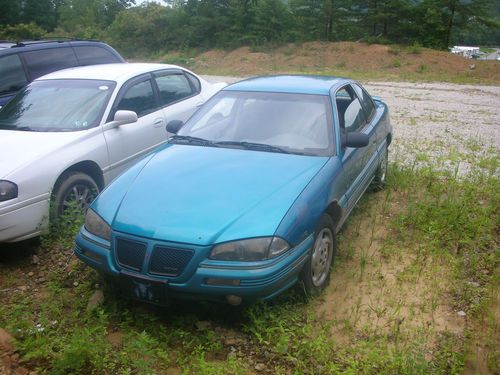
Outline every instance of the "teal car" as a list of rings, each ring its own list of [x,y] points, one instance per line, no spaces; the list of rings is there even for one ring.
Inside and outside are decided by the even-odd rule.
[[[355,81],[343,78],[316,76],[272,76],[248,79],[226,87],[207,102],[185,123],[173,120],[166,127],[172,135],[167,143],[154,151],[110,184],[96,199],[87,211],[85,223],[76,238],[75,254],[88,265],[109,276],[134,298],[161,305],[172,297],[221,301],[235,305],[273,298],[301,280],[306,290],[314,294],[327,287],[335,254],[336,234],[357,202],[371,183],[380,188],[384,183],[387,169],[388,150],[392,137],[388,108],[380,99],[372,97]]]

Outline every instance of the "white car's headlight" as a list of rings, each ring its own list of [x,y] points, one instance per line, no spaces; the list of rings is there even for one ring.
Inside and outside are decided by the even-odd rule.
[[[273,258],[290,249],[290,247],[286,241],[278,237],[265,237],[259,238],[248,239],[224,243],[219,245],[215,246],[211,253],[210,258],[216,260],[245,261],[258,261]]]
[[[85,219],[85,223],[84,225],[87,231],[95,235],[108,241],[112,240],[111,239],[111,228],[99,215],[89,208],[87,211]]]
[[[18,195],[18,188],[16,184],[12,182],[4,180],[0,180],[0,202],[5,201],[16,198]]]

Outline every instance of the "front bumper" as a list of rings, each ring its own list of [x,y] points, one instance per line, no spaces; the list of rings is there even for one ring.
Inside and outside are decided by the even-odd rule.
[[[103,273],[114,277],[118,280],[129,277],[151,281],[163,285],[169,297],[176,298],[221,301],[226,301],[229,296],[238,296],[245,302],[271,299],[295,284],[302,268],[307,260],[313,243],[313,236],[309,236],[301,243],[275,259],[257,262],[242,262],[216,261],[208,259],[212,247],[195,246],[186,244],[175,244],[149,239],[139,238],[147,244],[147,248],[143,268],[139,271],[133,272],[119,265],[114,244],[117,237],[134,240],[138,238],[121,233],[114,233],[111,243],[94,236],[83,227],[76,238],[75,254],[88,265]],[[148,272],[151,253],[155,246],[169,246],[194,250],[192,258],[182,272],[177,277],[170,277],[158,276]],[[208,284],[207,280],[217,280],[216,285]]]
[[[0,242],[15,242],[34,237],[40,234],[47,228],[49,211],[49,193],[22,201],[14,200],[0,203]]]

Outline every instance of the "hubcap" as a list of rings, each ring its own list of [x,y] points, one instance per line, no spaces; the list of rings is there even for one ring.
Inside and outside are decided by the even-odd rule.
[[[312,281],[315,286],[319,287],[323,284],[327,277],[333,254],[333,235],[330,229],[324,227],[318,234],[315,241],[313,250],[311,263],[312,277]]]
[[[77,184],[72,187],[66,194],[63,201],[62,208],[62,213],[68,209],[76,209],[85,212],[88,208],[90,204],[94,199],[97,195],[95,190],[88,186],[83,184]]]

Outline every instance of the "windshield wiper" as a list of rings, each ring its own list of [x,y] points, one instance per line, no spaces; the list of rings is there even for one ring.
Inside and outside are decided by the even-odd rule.
[[[222,146],[238,146],[242,147],[246,149],[255,150],[289,154],[291,152],[280,147],[266,144],[249,142],[243,141],[220,141],[215,143],[215,145]]]
[[[171,138],[171,141],[175,141],[180,143],[197,144],[204,146],[212,146],[215,144],[211,141],[203,138],[174,134]]]

